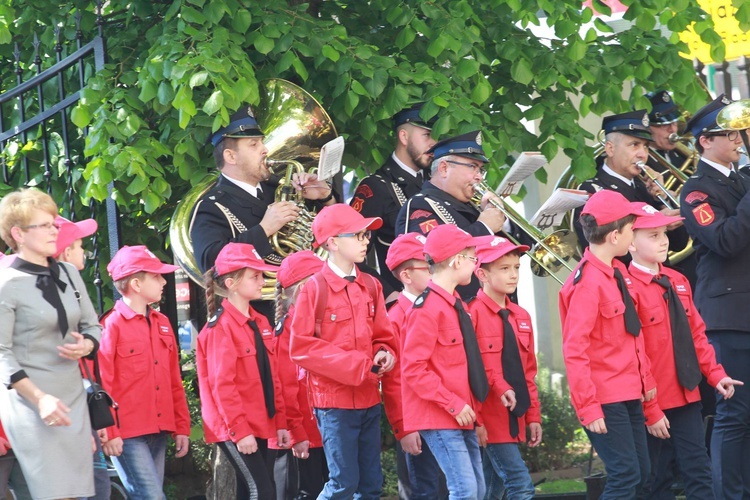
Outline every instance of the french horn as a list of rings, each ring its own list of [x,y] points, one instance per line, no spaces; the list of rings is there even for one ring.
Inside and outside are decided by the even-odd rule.
[[[268,149],[267,164],[273,175],[282,178],[276,193],[276,199],[294,201],[288,191],[291,174],[310,170],[317,167],[321,147],[338,135],[332,120],[317,100],[302,88],[288,81],[280,79],[271,79],[260,82],[260,103],[253,107],[256,120],[265,134],[264,143]],[[215,185],[219,173],[213,173],[193,187],[178,204],[173,214],[170,225],[170,239],[175,261],[188,275],[196,283],[203,287],[203,277],[194,254],[190,231],[196,203]],[[274,252],[265,259],[271,263],[278,265],[283,257],[295,251],[309,247],[313,239],[304,231],[311,231],[310,224],[314,215],[305,210],[297,220],[290,223],[270,239]],[[276,279],[275,273],[266,273],[266,282],[263,288],[262,300],[273,300]]]

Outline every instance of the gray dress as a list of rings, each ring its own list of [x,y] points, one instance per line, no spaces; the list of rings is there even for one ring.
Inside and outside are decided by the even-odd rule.
[[[68,332],[76,330],[99,341],[101,328],[97,316],[78,271],[71,265],[65,264],[68,274],[61,269],[59,279],[67,285],[64,292],[57,289],[70,326],[64,338],[60,330],[57,311],[43,296],[37,285],[37,274],[45,268],[18,260],[11,267],[0,271],[0,417],[34,499],[50,499],[94,496],[92,453],[92,436],[86,398],[78,363],[60,356],[56,347],[77,342]],[[47,426],[39,416],[38,409],[9,387],[12,377],[22,370],[41,391],[58,398],[72,410],[68,415],[72,423],[70,426]],[[76,298],[75,288],[80,292],[80,298]],[[75,287],[69,286],[72,278]]]

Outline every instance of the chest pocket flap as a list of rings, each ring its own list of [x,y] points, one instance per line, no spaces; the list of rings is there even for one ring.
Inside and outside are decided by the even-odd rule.
[[[244,342],[236,345],[237,356],[241,358],[256,355],[256,350],[255,346],[251,343],[247,342],[248,343]]]
[[[496,336],[490,337],[484,337],[478,338],[478,341],[480,352],[485,353],[500,352],[502,343],[502,337]]]
[[[616,300],[607,302],[600,305],[600,312],[603,317],[607,319],[613,319],[624,314],[625,307],[622,300]]]
[[[661,303],[656,306],[644,309],[643,314],[639,315],[642,322],[642,326],[645,327],[656,325],[664,321],[665,315],[664,307]]]

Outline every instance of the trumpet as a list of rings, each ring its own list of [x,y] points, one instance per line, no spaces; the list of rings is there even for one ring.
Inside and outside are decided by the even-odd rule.
[[[564,266],[571,272],[575,269],[567,262],[575,259],[577,245],[574,233],[568,230],[559,230],[546,237],[540,229],[532,225],[498,197],[493,196],[487,201],[503,213],[503,215],[537,242],[526,254],[532,259],[532,270],[534,274],[541,277],[551,275],[562,287],[563,281],[554,273]],[[474,185],[474,190],[481,199],[487,193],[494,192],[484,181]],[[507,237],[516,245],[520,244],[516,239],[509,235]],[[472,202],[479,208],[479,202],[473,198]]]
[[[656,177],[650,170],[644,162],[637,162],[636,164],[641,170],[657,187],[662,193],[656,197],[669,209],[679,209],[679,202],[669,191]]]

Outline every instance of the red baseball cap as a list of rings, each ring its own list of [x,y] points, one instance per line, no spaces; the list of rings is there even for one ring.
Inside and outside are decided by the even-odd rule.
[[[320,257],[310,250],[303,250],[294,253],[284,258],[280,266],[276,275],[277,280],[282,287],[286,288],[295,284],[319,271],[322,267],[324,262]]]
[[[117,251],[112,260],[107,266],[107,270],[114,281],[122,279],[138,272],[148,272],[160,274],[171,273],[178,269],[179,266],[163,263],[144,245],[139,245],[135,246],[124,246]]]
[[[416,259],[424,261],[424,246],[426,241],[426,237],[418,233],[407,233],[400,235],[393,240],[388,250],[385,262],[388,268],[393,271],[400,265],[405,262],[412,259]]]
[[[489,236],[485,237],[481,237],[482,241],[476,246],[476,255],[479,260],[479,265],[492,262],[513,251],[517,250],[523,252],[529,251],[530,247],[525,245],[518,245],[514,243],[506,238],[498,236]]]
[[[599,226],[611,223],[630,215],[642,216],[644,212],[630,202],[620,193],[612,190],[602,189],[591,196],[583,207],[582,214],[588,214],[593,216]]]
[[[452,224],[444,224],[436,227],[428,233],[424,247],[424,253],[430,257],[433,263],[438,263],[456,255],[467,248],[474,247],[482,242],[482,237],[474,237],[465,231]]]
[[[59,225],[59,230],[57,240],[57,248],[54,257],[57,258],[64,250],[70,246],[77,240],[90,236],[96,232],[98,228],[97,222],[93,219],[87,219],[76,222],[73,222],[61,216],[57,216],[55,223]]]
[[[684,219],[683,217],[675,216],[666,216],[655,208],[643,202],[635,202],[632,204],[638,206],[641,211],[641,215],[636,220],[633,226],[633,229],[652,229],[666,226]]]
[[[217,257],[215,263],[215,270],[217,275],[221,276],[240,269],[248,268],[260,271],[277,271],[280,267],[273,265],[267,264],[259,254],[253,245],[244,243],[236,243],[232,242],[227,244],[222,248]]]
[[[379,229],[382,225],[382,219],[378,217],[366,218],[350,206],[342,203],[338,203],[333,205],[325,206],[315,217],[312,224],[312,229],[315,239],[313,246],[316,248],[326,242],[328,238],[347,233],[357,233],[364,230],[371,229]]]

